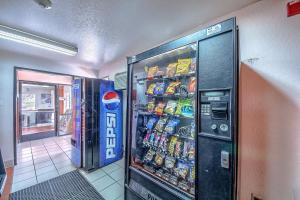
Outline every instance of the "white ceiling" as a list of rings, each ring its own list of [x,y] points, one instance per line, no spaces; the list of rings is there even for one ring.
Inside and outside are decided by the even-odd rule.
[[[17,28],[49,38],[73,44],[79,48],[79,52],[77,56],[71,57],[15,43],[8,41],[0,40],[0,50],[15,52],[54,60],[64,65],[69,65],[77,67],[83,67],[96,69],[127,56],[138,53],[143,50],[150,48],[185,32],[199,25],[217,17],[221,16],[246,6],[258,0],[52,0],[54,7],[50,10],[45,10],[36,5],[33,0],[0,0],[0,24],[11,26]]]

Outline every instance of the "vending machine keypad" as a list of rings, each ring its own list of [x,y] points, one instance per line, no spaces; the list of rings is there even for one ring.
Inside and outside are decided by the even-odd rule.
[[[200,128],[201,130],[199,134],[202,135],[214,137],[224,139],[231,139],[230,120],[230,90],[221,90],[217,91],[201,91],[199,95],[200,95],[201,99],[200,114],[201,112]]]
[[[201,114],[205,115],[209,115],[207,116],[211,115],[211,108],[210,104],[202,104],[201,107]]]

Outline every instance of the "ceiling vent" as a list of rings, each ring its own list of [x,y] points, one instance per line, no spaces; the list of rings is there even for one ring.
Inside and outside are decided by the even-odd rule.
[[[38,5],[45,9],[51,9],[52,7],[52,2],[49,0],[34,0]]]
[[[114,81],[115,79],[114,85],[116,90],[126,90],[127,86],[127,72],[121,72],[123,73],[119,73],[115,74],[115,76]]]

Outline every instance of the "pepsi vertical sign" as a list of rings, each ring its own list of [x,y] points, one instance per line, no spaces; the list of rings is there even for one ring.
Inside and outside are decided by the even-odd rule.
[[[123,155],[123,121],[122,116],[123,118],[122,111],[122,92],[114,90],[114,82],[112,81],[102,80],[100,86],[100,130],[99,145],[100,143],[100,167],[102,167],[121,159]]]
[[[82,128],[81,124],[82,120],[81,112],[81,108],[82,94],[81,96],[82,89],[81,91],[82,80],[80,79],[75,79],[73,82],[72,90],[73,88],[72,104],[73,110],[72,108],[73,128],[72,137],[71,141],[72,145],[71,154],[71,160],[73,164],[77,167],[81,167],[81,135],[82,131],[81,128]]]

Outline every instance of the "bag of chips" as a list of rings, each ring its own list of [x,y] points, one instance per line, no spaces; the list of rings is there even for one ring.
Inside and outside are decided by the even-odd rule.
[[[152,113],[153,112],[154,112],[155,105],[155,101],[150,101],[149,103],[148,101],[147,108],[148,112]]]
[[[154,95],[163,95],[164,94],[165,84],[164,82],[160,83],[156,83],[156,87],[154,89]]]
[[[152,132],[150,136],[149,143],[149,144],[153,146],[154,144],[156,133],[154,132]]]
[[[181,115],[185,117],[192,118],[194,117],[194,111],[192,103],[193,102],[189,99],[185,99],[183,102],[181,109]]]
[[[190,125],[186,125],[188,126],[184,126],[180,127],[178,131],[177,130],[177,134],[181,135],[180,136],[185,138],[192,137],[192,126]]]
[[[167,156],[165,160],[165,166],[167,169],[171,169],[174,168],[175,164],[176,161],[174,157],[168,156]]]
[[[147,123],[146,127],[147,127],[148,130],[152,130],[152,129],[157,121],[158,119],[158,117],[151,117]]]
[[[160,138],[161,138],[161,133],[157,132],[155,136],[154,145],[156,148],[158,146]]]
[[[192,61],[189,57],[188,59],[178,59],[178,63],[177,67],[176,74],[180,75],[184,74],[188,74],[190,70],[190,66]]]
[[[155,127],[155,131],[156,130],[159,132],[163,132],[164,127],[167,122],[167,118],[165,117],[161,117],[157,123]]]
[[[176,130],[176,128],[180,121],[179,119],[173,119],[169,120],[165,128],[165,132],[169,134],[174,134]]]
[[[176,82],[171,82],[168,86],[165,92],[166,95],[171,95],[175,94],[175,93],[177,89],[181,83],[180,81],[174,81]]]
[[[177,101],[173,100],[169,100],[164,110],[165,113],[172,115],[174,115],[177,105]]]
[[[195,72],[196,71],[196,67],[197,63],[196,62],[196,58],[192,58],[190,69],[190,72]]]
[[[151,83],[148,88],[147,91],[148,96],[149,95],[153,95],[154,94],[154,90],[156,86],[156,84],[155,83]]]
[[[143,143],[146,147],[147,146],[149,145],[149,141],[151,133],[152,132],[147,132],[147,133],[144,139],[143,138]]]
[[[159,102],[155,108],[154,112],[155,110],[155,114],[159,115],[159,116],[163,115],[164,107],[165,107],[165,103],[163,102]]]
[[[190,164],[189,173],[189,179],[188,177],[189,181],[189,182],[193,183],[195,179],[195,166],[193,163],[191,166]]]
[[[166,70],[166,76],[169,77],[174,77],[176,73],[177,65],[177,63],[172,63],[170,64],[169,64]]]
[[[185,140],[183,149],[182,154],[182,159],[186,159],[188,155],[188,151],[190,147],[190,142],[188,141],[186,141]]]
[[[188,164],[181,161],[180,160],[177,164],[177,166],[174,170],[175,175],[182,178],[182,179],[186,179],[187,176],[189,172],[189,166]]]
[[[155,159],[155,161],[156,165],[161,166],[163,163],[165,156],[164,154],[158,153],[157,152]]]
[[[178,87],[178,92],[181,97],[183,98],[187,98],[189,93],[186,85],[185,84],[181,84],[183,85],[180,85],[179,89]]]
[[[194,143],[191,143],[188,153],[188,160],[193,161],[195,160],[195,147]]]
[[[174,155],[175,147],[175,146],[177,142],[177,137],[173,136],[172,136],[169,144],[168,151],[169,155],[172,156]]]
[[[181,115],[182,111],[182,108],[184,104],[184,99],[180,99],[177,104],[177,109],[176,107],[175,115]]]
[[[195,134],[196,132],[195,127],[195,123],[193,122],[191,122],[191,126],[190,135],[191,138],[195,138]]]
[[[162,152],[166,152],[167,150],[167,141],[168,143],[167,135],[166,134],[162,134],[160,139],[159,146],[159,147]]]
[[[188,88],[188,92],[190,93],[194,93],[196,90],[196,78],[195,77],[191,77],[189,81]]]
[[[144,162],[150,162],[153,158],[155,154],[155,151],[151,149],[150,148],[144,158]]]
[[[178,140],[176,143],[175,147],[175,151],[174,154],[175,158],[180,158],[181,154],[182,146],[182,141]]]
[[[148,71],[147,78],[150,79],[154,78],[154,75],[155,77],[158,71],[159,71],[159,67],[157,66],[152,67],[148,68]]]

